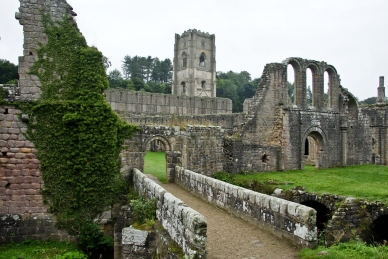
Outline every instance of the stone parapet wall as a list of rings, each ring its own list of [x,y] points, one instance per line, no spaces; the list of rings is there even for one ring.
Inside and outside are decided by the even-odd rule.
[[[119,113],[124,113],[134,115],[166,115],[170,114],[181,115],[208,114],[217,114],[232,113],[232,102],[230,99],[222,98],[198,97],[181,96],[175,95],[132,91],[124,89],[108,89],[105,93],[107,102],[110,104],[113,110]]]
[[[174,241],[182,248],[185,254],[186,258],[206,258],[206,244],[207,222],[205,217],[196,211],[187,206],[185,203],[177,198],[150,179],[137,169],[133,169],[133,180],[134,186],[140,196],[144,196],[150,199],[155,199],[157,206],[157,210],[156,214],[158,219]]]
[[[276,235],[289,240],[296,245],[300,246],[315,247],[317,243],[316,216],[316,211],[309,207],[299,204],[278,198],[259,193],[223,182],[203,175],[201,175],[177,166],[175,173],[175,183],[210,203],[228,211],[232,214],[270,231]]]
[[[146,125],[153,125],[176,126],[197,125],[220,126],[226,130],[230,131],[237,127],[245,121],[245,113],[221,114],[195,115],[170,115],[148,116],[132,116],[128,114],[119,112],[117,113],[126,121],[131,124]]]

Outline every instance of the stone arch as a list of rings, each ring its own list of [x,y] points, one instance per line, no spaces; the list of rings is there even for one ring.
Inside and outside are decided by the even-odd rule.
[[[305,143],[306,139],[313,140],[314,140],[314,144],[316,148],[315,159],[315,167],[318,168],[327,167],[326,157],[325,152],[327,144],[327,137],[323,130],[320,127],[316,126],[311,126],[311,127],[307,129],[303,135],[303,137],[301,143]],[[306,153],[304,149],[306,145],[301,145],[301,169],[305,168],[304,167],[305,161],[304,154]],[[311,140],[309,146],[312,145]]]
[[[166,164],[166,175],[167,181],[172,182],[174,181],[174,173],[175,167],[174,160],[175,162],[174,156],[175,158],[171,143],[170,142],[167,138],[161,135],[154,135],[149,137],[148,138],[143,144],[142,147],[142,151],[145,157],[149,144],[154,141],[159,141],[164,145]],[[143,158],[143,169],[144,167],[144,156]]]
[[[187,55],[184,50],[181,56],[182,60],[182,68],[186,68],[187,66]]]
[[[356,99],[354,95],[350,93],[348,95],[348,109],[350,117],[356,120],[357,120],[358,116],[358,104]]]
[[[329,76],[328,89],[328,107],[331,108],[335,108],[339,106],[337,95],[339,87],[337,72],[334,66],[328,65],[325,69],[324,73],[325,72],[327,72]]]
[[[365,241],[372,244],[376,242],[382,244],[384,243],[384,240],[388,240],[388,213],[380,215],[379,215],[374,218],[372,216],[372,222],[370,226],[369,225],[369,229],[368,233],[364,239],[365,239]]]
[[[201,67],[205,67],[205,64],[206,56],[204,52],[202,52],[199,59],[199,66]]]
[[[303,109],[306,107],[306,75],[304,70],[299,59],[297,58],[288,58],[284,63],[286,66],[290,65],[293,67],[294,71],[294,104]]]
[[[323,74],[319,66],[319,65],[314,62],[312,62],[307,64],[306,71],[305,73],[307,73],[307,69],[310,69],[312,73],[312,83],[311,87],[312,95],[312,106],[319,110],[323,107],[324,99]]]
[[[317,214],[316,221],[316,225],[318,230],[318,234],[324,231],[326,227],[327,223],[331,217],[331,213],[332,213],[329,207],[328,207],[324,204],[318,201],[314,200],[306,200],[300,203],[301,204],[310,207],[316,210]]]

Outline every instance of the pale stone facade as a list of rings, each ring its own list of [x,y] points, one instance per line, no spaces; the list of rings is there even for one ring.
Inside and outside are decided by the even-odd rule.
[[[175,37],[173,69],[173,77],[172,94],[181,95],[207,97],[216,97],[216,82],[215,38],[214,34],[210,35],[195,29],[186,31],[182,35],[176,34]]]

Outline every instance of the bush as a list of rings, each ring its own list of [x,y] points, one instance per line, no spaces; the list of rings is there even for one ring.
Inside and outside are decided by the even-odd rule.
[[[153,199],[146,201],[144,198],[140,197],[139,199],[133,200],[130,201],[130,204],[133,210],[133,215],[135,222],[140,223],[138,224],[143,224],[148,220],[155,220],[156,218],[156,209],[157,209],[155,200]]]
[[[96,251],[94,250],[102,251],[113,250],[114,242],[114,241],[113,237],[107,236],[104,235],[100,230],[98,225],[90,222],[86,224],[82,227],[81,232],[79,236],[79,244],[80,248],[86,252]]]

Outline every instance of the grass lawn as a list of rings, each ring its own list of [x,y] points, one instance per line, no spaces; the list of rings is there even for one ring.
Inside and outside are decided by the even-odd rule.
[[[27,241],[20,243],[12,243],[4,245],[0,245],[0,259],[43,259],[41,258],[50,259],[62,259],[66,258],[79,259],[86,259],[87,257],[83,252],[79,250],[77,245],[64,242],[48,241],[43,242],[37,241]]]
[[[370,246],[360,242],[352,241],[348,243],[340,243],[331,247],[327,248],[323,246],[320,246],[316,249],[303,248],[298,255],[298,259],[346,259],[350,258],[355,259],[379,259],[388,258],[388,246],[384,245],[378,246]],[[320,254],[323,250],[328,253]]]
[[[166,165],[165,152],[155,152],[147,151],[147,153],[144,159],[144,173],[146,174],[150,174],[155,176],[163,183],[167,183],[166,172]]]
[[[302,186],[306,187],[306,191],[321,194],[328,193],[346,196],[351,196],[355,198],[364,198],[371,201],[375,201],[388,202],[388,167],[379,165],[358,165],[354,166],[342,167],[315,170],[313,166],[307,166],[305,170],[300,170],[281,172],[251,173],[244,175],[235,175],[236,179],[243,179],[252,180],[256,179],[261,182],[265,182],[269,180],[273,180],[279,183],[275,185],[284,190],[288,190],[296,186]]]

